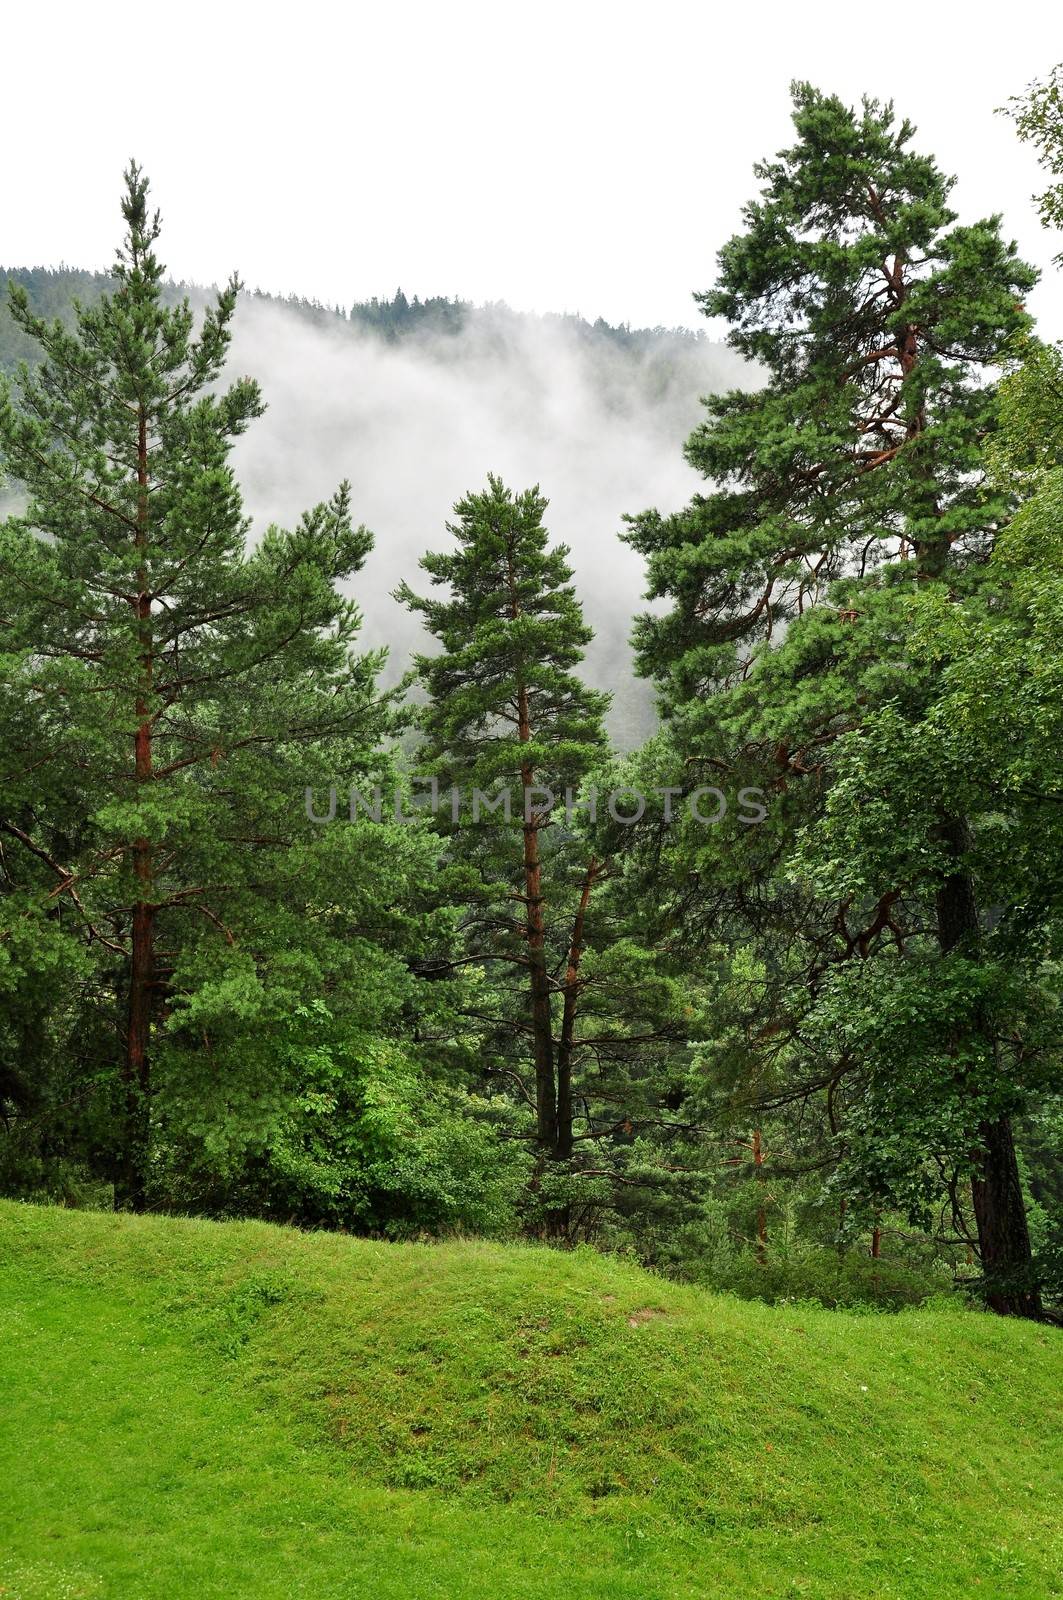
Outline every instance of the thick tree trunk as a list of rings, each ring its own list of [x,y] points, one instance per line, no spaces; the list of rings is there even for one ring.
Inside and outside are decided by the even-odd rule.
[[[974,1154],[976,1169],[972,1179],[972,1197],[986,1304],[998,1314],[1038,1318],[1044,1313],[1039,1295],[1033,1284],[1032,1254],[1010,1119],[1003,1117],[978,1126]],[[979,920],[973,880],[961,863],[971,841],[965,819],[950,817],[942,822],[939,834],[957,859],[957,870],[944,881],[937,897],[938,942],[944,954],[964,942],[974,948],[979,940]]]
[[[998,1314],[1036,1318],[1044,1315],[1040,1295],[1033,1283],[1032,1253],[1010,1119],[1003,1118],[979,1126],[978,1138],[980,1170],[972,1180],[972,1194],[987,1305]]]

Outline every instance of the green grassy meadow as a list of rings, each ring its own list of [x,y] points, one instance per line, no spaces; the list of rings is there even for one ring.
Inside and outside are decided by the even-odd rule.
[[[674,1284],[594,1253],[472,1243],[397,1245],[241,1223],[141,1218],[0,1203],[0,1596],[13,1600],[493,1600],[677,1600],[681,1597],[820,1597],[840,1600],[1047,1597],[1063,1594],[1059,1506],[1063,1503],[1062,1344],[1056,1331],[951,1307],[864,1317],[802,1305],[769,1308]]]

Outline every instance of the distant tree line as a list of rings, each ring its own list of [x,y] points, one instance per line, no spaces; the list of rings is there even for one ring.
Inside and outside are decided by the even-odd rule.
[[[576,314],[538,314],[515,311],[502,303],[480,307],[458,297],[432,296],[408,299],[400,287],[390,299],[373,297],[345,308],[294,295],[282,296],[254,290],[251,298],[286,308],[311,326],[334,327],[343,323],[393,344],[427,335],[458,336],[481,316],[515,327],[560,325],[581,339],[632,351],[687,349],[707,339],[703,332],[679,327],[632,328],[629,324],[611,324],[600,317],[591,322]],[[13,284],[25,291],[30,309],[41,318],[72,322],[75,299],[89,307],[116,286],[110,274],[65,267],[0,267],[0,285]],[[36,342],[12,316],[6,301],[0,302],[0,370],[13,374],[20,361],[35,362],[40,352]],[[159,287],[164,304],[177,305],[186,295],[197,310],[203,309],[209,301],[209,291],[200,286],[165,280]]]

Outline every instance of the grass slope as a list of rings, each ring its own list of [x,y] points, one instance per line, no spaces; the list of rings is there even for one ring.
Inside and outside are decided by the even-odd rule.
[[[860,1317],[803,1306],[772,1309],[686,1289],[593,1254],[471,1244],[397,1246],[275,1228],[70,1212],[0,1203],[0,1594],[7,1600],[310,1600],[601,1600],[809,1596],[843,1600],[1059,1596],[1062,1439],[1057,1428],[1062,1345],[1053,1331],[953,1309]]]

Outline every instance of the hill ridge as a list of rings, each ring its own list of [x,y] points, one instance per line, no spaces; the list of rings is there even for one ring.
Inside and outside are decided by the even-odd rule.
[[[984,1581],[993,1597],[1055,1595],[1052,1502],[1063,1458],[1054,1408],[1061,1373],[1058,1337],[1052,1330],[947,1308],[858,1317],[803,1305],[771,1308],[664,1281],[628,1263],[581,1251],[470,1242],[400,1245],[266,1225],[127,1216],[0,1204],[0,1303],[30,1324],[51,1304],[64,1307],[63,1349],[96,1326],[135,1327],[142,1349],[177,1347],[223,1412],[237,1393],[310,1454],[319,1470],[370,1497],[425,1495],[433,1517],[544,1519],[582,1547],[595,1527],[601,1552],[652,1535],[660,1572],[643,1596],[753,1592],[682,1586],[706,1559],[762,1579],[761,1593],[916,1597],[970,1594]],[[807,1587],[763,1587],[780,1560],[771,1547]],[[899,1553],[916,1549],[922,1564],[893,1587]],[[535,1589],[423,1589],[416,1593],[539,1593]],[[596,1594],[594,1586],[542,1592]],[[0,1377],[9,1402],[14,1377]]]

